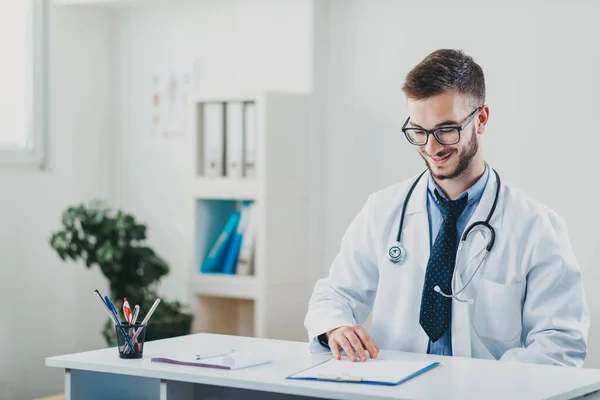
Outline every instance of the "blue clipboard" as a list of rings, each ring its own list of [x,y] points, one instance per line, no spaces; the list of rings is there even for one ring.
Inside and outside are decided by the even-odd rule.
[[[300,371],[286,377],[288,379],[311,381],[323,381],[362,384],[374,385],[395,386],[411,379],[440,365],[440,362],[432,362],[423,368],[417,370],[412,373],[397,380],[390,381],[380,380],[374,380],[364,379],[359,376],[352,376],[344,374],[334,376],[330,375],[304,376],[298,377],[297,375],[301,374],[325,363],[333,361],[335,359],[331,358]]]

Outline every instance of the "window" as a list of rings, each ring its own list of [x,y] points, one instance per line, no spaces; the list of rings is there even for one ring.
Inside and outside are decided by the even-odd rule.
[[[46,0],[0,0],[0,57],[2,68],[0,68],[0,165],[21,165],[42,166],[44,161],[44,142],[47,125],[46,98],[47,76],[46,53],[48,4]]]

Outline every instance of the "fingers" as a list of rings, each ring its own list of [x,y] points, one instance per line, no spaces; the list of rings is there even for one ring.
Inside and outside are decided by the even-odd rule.
[[[353,349],[351,344],[346,336],[340,335],[341,336],[337,339],[339,344],[341,345],[343,349],[346,354],[353,362],[357,360],[357,358],[354,349]]]
[[[362,342],[367,351],[368,351],[371,358],[376,358],[378,354],[379,349],[375,343],[370,336],[363,327],[357,326],[354,331],[358,337]]]
[[[333,355],[337,361],[341,359],[340,349],[340,346],[338,342],[334,339],[330,338],[329,343],[328,343]]]
[[[354,330],[353,330],[346,332],[346,337],[352,346],[354,350],[355,354],[356,353],[362,362],[367,360],[367,356],[364,349],[363,344],[357,335]],[[355,361],[354,358],[353,361]]]
[[[329,342],[328,343],[333,355],[337,360],[341,360],[341,350],[342,348],[350,360],[354,362],[358,360],[365,361],[369,358],[376,358],[379,352],[379,348],[372,339],[365,329],[359,325],[353,326],[346,326],[338,328],[328,332]],[[365,352],[368,351],[369,357]]]

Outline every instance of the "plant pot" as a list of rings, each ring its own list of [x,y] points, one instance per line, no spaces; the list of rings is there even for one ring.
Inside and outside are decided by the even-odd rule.
[[[152,318],[148,324],[146,335],[146,342],[149,341],[163,339],[180,336],[188,335],[191,331],[192,315],[178,315],[176,316],[153,320]]]
[[[158,318],[151,318],[147,326],[145,342],[187,335],[191,333],[192,316],[188,314],[180,314],[180,315]],[[113,347],[117,345],[116,335],[113,321],[107,319],[103,329],[102,334],[108,346]]]

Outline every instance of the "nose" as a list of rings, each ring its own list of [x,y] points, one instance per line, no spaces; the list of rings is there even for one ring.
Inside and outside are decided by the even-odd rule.
[[[427,144],[423,147],[425,147],[425,151],[430,155],[434,155],[441,151],[444,147],[444,146],[439,143],[433,135],[430,135]]]

